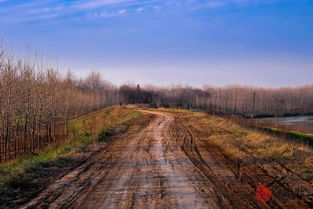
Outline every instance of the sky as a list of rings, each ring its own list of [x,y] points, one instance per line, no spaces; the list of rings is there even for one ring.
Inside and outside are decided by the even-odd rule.
[[[66,0],[0,0],[0,40],[6,45],[11,46],[17,54],[22,54],[29,45],[34,49],[48,57],[58,57],[58,63],[62,68],[71,70],[78,76],[85,76],[91,71],[100,71],[105,79],[117,84],[128,82],[146,84],[150,83],[158,85],[181,84],[187,84],[199,87],[205,84],[219,86],[236,84],[269,87],[290,86],[297,86],[313,83],[313,0]]]

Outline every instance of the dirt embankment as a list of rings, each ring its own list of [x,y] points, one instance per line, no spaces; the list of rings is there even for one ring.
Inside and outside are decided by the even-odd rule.
[[[155,115],[149,119],[143,119],[133,124],[126,133],[114,137],[107,148],[94,153],[87,161],[54,182],[42,192],[20,208],[112,208],[238,208],[312,208],[313,189],[310,184],[278,164],[259,164],[239,166],[229,158],[222,151],[197,137],[197,132],[191,127],[187,126],[175,114],[146,110],[145,114]],[[266,203],[259,202],[255,197],[255,189],[261,184],[270,187],[273,193],[272,198]]]

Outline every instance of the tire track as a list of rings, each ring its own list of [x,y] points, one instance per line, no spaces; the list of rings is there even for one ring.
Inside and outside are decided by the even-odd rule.
[[[283,194],[294,200],[299,200],[299,196],[296,196],[283,182],[289,177],[278,179],[269,175],[269,172],[275,173],[270,167],[262,168],[255,166],[246,166],[241,169],[242,174],[239,179],[236,164],[217,148],[200,140],[197,136],[198,133],[181,118],[174,114],[148,110],[142,110],[145,114],[154,116],[147,117],[137,124],[131,127],[127,133],[115,136],[106,150],[102,149],[90,156],[88,160],[63,177],[53,183],[45,190],[21,208],[25,209],[34,208],[92,208],[96,209],[125,208],[184,208],[188,209],[195,208],[308,208],[309,203],[303,200],[299,201],[284,201],[280,198],[274,195],[271,201],[265,204],[258,202],[255,198],[255,187],[261,182],[258,175],[270,182],[274,182],[275,190],[281,190]],[[309,199],[311,195],[306,193],[305,198]]]

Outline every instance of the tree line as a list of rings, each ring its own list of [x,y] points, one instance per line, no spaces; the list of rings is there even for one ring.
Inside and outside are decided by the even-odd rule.
[[[139,85],[124,85],[120,87],[121,97],[122,95],[124,103],[147,103],[153,106],[159,107],[205,109],[213,113],[222,114],[235,114],[247,117],[264,117],[281,116],[304,115],[313,114],[313,85],[307,85],[299,87],[271,88],[260,88],[236,85],[219,88],[215,87],[205,86],[201,89],[188,86],[177,85],[173,86],[165,87],[147,86],[141,89]]]
[[[0,162],[5,162],[20,155],[33,152],[58,141],[64,139],[68,131],[67,123],[69,119],[119,102],[118,89],[108,82],[102,80],[100,74],[95,72],[90,73],[85,79],[76,79],[71,72],[64,73],[56,67],[45,66],[42,61],[36,58],[17,58],[2,48],[0,48]]]
[[[235,85],[220,88],[206,85],[202,88],[195,88],[190,86],[176,85],[161,87],[149,85],[143,87],[138,84],[128,84],[117,86],[103,79],[99,73],[92,72],[84,78],[77,78],[70,71],[64,72],[56,66],[48,65],[36,56],[30,57],[17,58],[0,46],[0,162],[5,162],[18,156],[35,151],[64,139],[68,132],[68,121],[72,118],[112,105],[137,104],[148,104],[153,107],[199,109],[218,114],[235,114],[247,117],[253,117],[299,115],[313,114],[313,85],[306,85],[301,87],[275,88],[260,88]]]

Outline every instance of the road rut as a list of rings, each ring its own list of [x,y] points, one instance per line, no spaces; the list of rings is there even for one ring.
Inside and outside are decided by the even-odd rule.
[[[115,208],[184,208],[188,209],[197,208],[311,208],[307,200],[300,200],[284,203],[274,197],[270,202],[264,204],[255,199],[255,185],[248,182],[257,181],[256,176],[244,181],[239,177],[231,162],[216,148],[203,143],[197,138],[190,127],[186,127],[173,114],[155,111],[142,111],[146,114],[155,115],[148,123],[140,126],[134,131],[115,136],[108,148],[100,151],[93,155],[84,163],[53,183],[21,208],[91,208],[95,209],[100,208],[106,209]],[[282,185],[279,186],[292,199],[298,197]],[[269,181],[276,179],[268,176]]]

